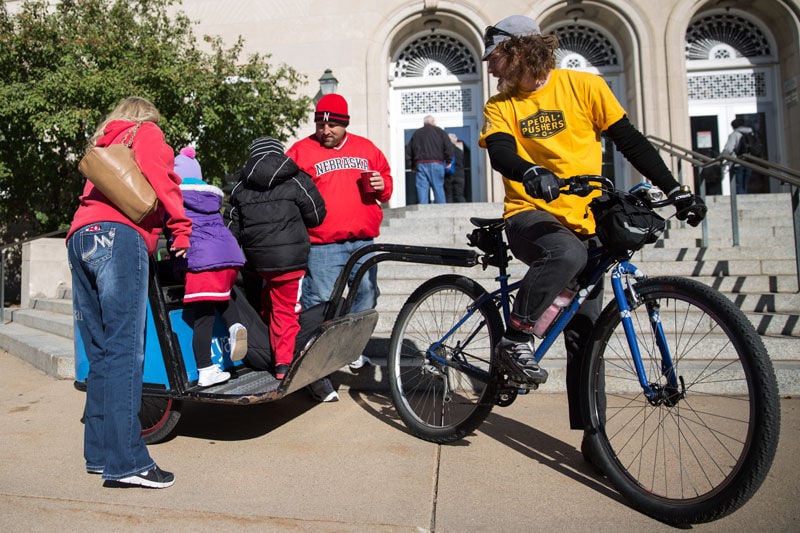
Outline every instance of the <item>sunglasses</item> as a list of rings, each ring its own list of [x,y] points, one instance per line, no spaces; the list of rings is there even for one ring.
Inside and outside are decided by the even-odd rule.
[[[506,31],[493,26],[487,26],[484,33],[484,42],[485,48],[495,44],[494,40],[496,36],[505,36],[511,38],[516,36]]]

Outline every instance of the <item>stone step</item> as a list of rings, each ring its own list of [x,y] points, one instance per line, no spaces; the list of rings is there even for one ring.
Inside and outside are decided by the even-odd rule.
[[[370,355],[370,345],[365,351],[370,357],[373,364],[365,367],[356,373],[343,369],[332,376],[333,383],[356,390],[387,392],[389,388],[386,369],[386,356],[376,354]],[[784,343],[771,342],[769,338],[765,338],[765,344],[772,360],[780,395],[794,395],[800,393],[800,359],[776,359],[773,354],[781,351]],[[549,375],[548,381],[539,388],[538,393],[553,392],[566,392],[566,359],[555,350],[560,343],[556,343],[541,362],[542,366],[548,371]],[[799,343],[795,339],[788,348],[795,351]]]
[[[716,260],[710,259],[706,261],[632,261],[640,270],[650,276],[671,275],[692,277],[753,276],[794,276],[798,267],[793,259],[783,259],[767,261],[751,259]],[[389,261],[378,264],[379,278],[387,280],[410,279],[426,279],[440,273],[461,273],[477,279],[493,279],[497,270],[491,267],[484,272],[479,265],[470,268]],[[521,262],[515,260],[510,263],[509,273],[514,280],[525,274],[526,268]]]
[[[41,298],[33,300],[31,304],[31,308],[38,310],[62,314],[72,316],[73,312],[72,303],[72,296],[71,289],[70,289],[63,292],[61,298]]]
[[[74,331],[74,323],[71,308],[71,302],[69,302],[69,314],[57,311],[44,310],[35,308],[31,309],[18,309],[13,311],[11,318],[14,324],[18,324],[43,331],[69,339],[73,339]],[[52,301],[48,304],[42,303],[46,306],[49,305],[56,306],[57,309],[63,309],[64,305]]]
[[[659,250],[678,250],[685,254],[690,250],[698,250],[705,255],[716,256],[717,252],[724,258],[757,257],[764,259],[794,259],[793,230],[790,226],[779,231],[766,231],[762,228],[740,232],[740,243],[734,247],[731,232],[710,232],[706,248],[700,248],[702,234],[698,228],[670,230],[657,243],[645,247],[640,253],[649,253]],[[475,227],[466,220],[441,219],[432,224],[429,220],[411,219],[394,219],[390,225],[384,225],[376,242],[383,243],[453,247],[467,247],[467,236]]]
[[[757,259],[762,261],[781,260],[795,260],[795,255],[793,243],[784,241],[781,246],[764,246],[754,247],[750,246],[722,247],[716,246],[702,247],[673,247],[671,241],[667,239],[662,247],[648,246],[634,254],[632,262],[651,261],[695,261]]]
[[[27,362],[51,376],[61,379],[74,379],[75,374],[74,357],[74,345],[72,339],[34,327],[30,327],[16,322],[12,322],[0,326],[0,349],[4,350]]]
[[[800,315],[796,312],[776,313],[744,311],[745,315],[761,336],[788,337],[798,342],[796,349],[800,347]],[[380,315],[374,331],[374,336],[390,337],[401,308],[405,301],[403,296],[388,298],[384,301],[382,296],[376,309]],[[604,302],[609,302],[608,298],[604,298]]]
[[[761,334],[796,335],[800,336],[800,324],[798,324],[798,311],[800,311],[800,296],[796,293],[761,294],[748,294],[741,292],[727,296],[745,312]],[[10,320],[29,327],[36,328],[71,339],[74,335],[71,302],[66,299],[36,299],[32,309],[24,309],[8,310]],[[390,285],[393,291],[382,291],[377,310],[382,314],[393,318],[386,325],[380,319],[376,331],[390,331],[394,320],[410,294],[420,283],[414,278],[399,283],[395,282]],[[610,301],[612,294],[610,288],[605,287],[604,301]],[[487,290],[492,284],[485,283]],[[729,278],[716,278],[724,280]]]
[[[800,364],[796,361],[800,350],[800,306],[791,217],[791,202],[788,194],[768,194],[739,197],[737,217],[740,221],[741,245],[732,247],[729,197],[709,197],[709,247],[698,248],[702,231],[670,219],[665,238],[635,254],[631,261],[649,275],[673,275],[690,276],[719,290],[743,309],[762,337],[776,363],[786,367],[782,383],[792,383],[800,390]],[[50,374],[71,379],[73,366],[71,291],[67,288],[60,298],[32,300],[30,309],[5,310],[3,318],[14,322],[0,326],[0,347],[23,358]],[[416,206],[386,209],[382,233],[376,242],[468,249],[466,235],[474,229],[469,217],[498,218],[502,215],[502,203],[476,203]],[[378,301],[379,322],[365,352],[378,363],[385,360],[392,328],[398,312],[410,294],[425,280],[444,273],[468,275],[488,289],[495,288],[496,269],[469,268],[389,262],[379,264],[382,295]],[[345,369],[336,373],[334,380],[351,381],[358,387],[369,387],[371,382],[386,385],[380,364],[370,371],[355,373]],[[565,357],[561,343],[557,341],[547,358],[552,380],[563,386],[563,379],[558,377]],[[512,279],[519,279],[528,268],[514,259],[509,269]],[[606,287],[605,301],[611,298],[610,290]]]

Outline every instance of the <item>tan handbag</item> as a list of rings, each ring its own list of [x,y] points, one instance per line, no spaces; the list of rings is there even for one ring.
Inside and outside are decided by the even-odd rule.
[[[158,203],[157,196],[151,184],[143,174],[136,163],[131,145],[140,123],[132,129],[128,143],[113,144],[106,147],[91,147],[78,164],[79,171],[122,212],[137,224],[157,209]]]

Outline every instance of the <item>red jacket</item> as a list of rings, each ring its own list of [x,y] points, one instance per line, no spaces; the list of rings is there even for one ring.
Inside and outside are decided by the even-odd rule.
[[[173,170],[174,156],[173,150],[165,141],[162,131],[153,122],[143,122],[136,133],[132,145],[135,155],[136,162],[155,190],[159,202],[158,209],[138,225],[126,216],[87,180],[71,225],[67,235],[67,240],[76,230],[91,223],[107,221],[123,223],[137,230],[142,235],[151,254],[156,250],[158,239],[162,231],[162,221],[165,221],[174,238],[174,247],[188,248],[191,231],[191,222],[184,212],[182,193],[179,188],[180,178]],[[115,119],[104,128],[104,136],[97,140],[96,145],[101,147],[122,142],[128,132],[136,123]]]
[[[310,175],[325,201],[327,215],[322,224],[308,230],[312,244],[326,244],[354,239],[371,239],[379,236],[383,213],[380,203],[389,201],[393,190],[393,183],[388,162],[382,152],[368,139],[347,132],[342,142],[336,148],[327,148],[321,145],[313,135],[298,141],[285,153],[297,163],[299,168]],[[357,184],[361,172],[366,170],[378,171],[384,179],[385,187],[375,202],[363,203]]]

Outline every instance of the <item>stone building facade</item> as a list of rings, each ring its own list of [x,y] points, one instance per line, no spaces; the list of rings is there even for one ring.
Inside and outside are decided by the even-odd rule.
[[[290,64],[308,77],[307,95],[314,96],[320,89],[318,80],[328,68],[339,83],[336,90],[350,102],[351,131],[369,137],[388,155],[397,184],[392,207],[413,203],[410,175],[404,167],[403,146],[413,130],[421,126],[424,115],[433,114],[440,126],[457,135],[465,149],[469,178],[467,194],[472,201],[502,201],[502,186],[476,141],[482,122],[482,104],[497,90],[481,59],[483,28],[513,13],[535,18],[544,32],[554,32],[560,37],[559,67],[587,70],[604,76],[635,124],[645,133],[714,156],[725,143],[733,119],[740,115],[766,138],[769,160],[800,169],[800,88],[800,0],[346,0],[184,0],[181,9],[198,23],[197,34],[219,35],[230,46],[239,35],[245,39],[245,52],[270,53],[273,62]],[[619,185],[629,185],[641,179],[609,145],[603,172],[615,175]],[[765,184],[764,190],[776,189],[777,183]]]

